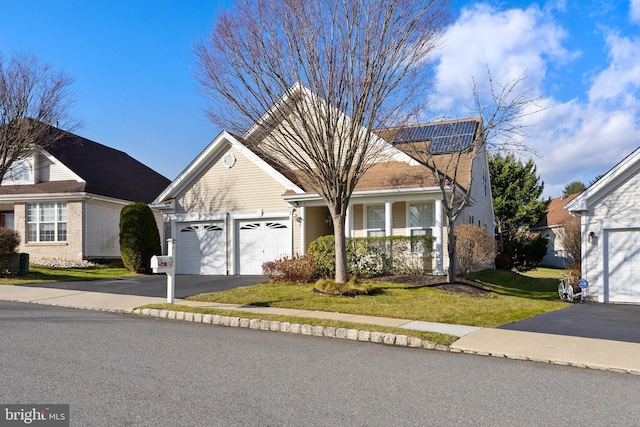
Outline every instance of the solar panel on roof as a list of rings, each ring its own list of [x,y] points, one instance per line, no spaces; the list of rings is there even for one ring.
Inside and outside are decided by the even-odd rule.
[[[477,122],[474,120],[467,121],[436,123],[432,123],[419,126],[409,127],[399,130],[394,139],[394,142],[409,142],[430,141],[429,150],[431,154],[442,154],[460,151],[466,149],[473,143]]]

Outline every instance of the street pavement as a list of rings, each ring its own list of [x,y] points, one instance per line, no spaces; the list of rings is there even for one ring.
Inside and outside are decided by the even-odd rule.
[[[629,373],[640,374],[640,336],[638,332],[640,321],[640,306],[585,303],[494,329],[408,320],[313,311],[198,302],[182,299],[192,295],[254,284],[263,281],[263,276],[180,276],[176,277],[175,304],[322,319],[334,319],[366,324],[400,327],[409,330],[432,331],[461,337],[448,347],[448,351],[534,361]],[[130,312],[142,305],[166,302],[166,276],[155,276],[85,282],[69,282],[34,285],[0,286],[0,300],[27,302],[107,311]]]

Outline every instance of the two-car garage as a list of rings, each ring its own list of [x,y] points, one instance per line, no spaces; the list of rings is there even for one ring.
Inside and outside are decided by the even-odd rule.
[[[181,222],[176,223],[175,231],[176,249],[176,274],[223,275],[227,274],[256,275],[262,274],[262,264],[267,261],[271,261],[281,257],[291,255],[292,237],[290,218],[282,218],[234,220],[227,222],[223,220],[213,221]],[[232,232],[227,232],[227,224]]]

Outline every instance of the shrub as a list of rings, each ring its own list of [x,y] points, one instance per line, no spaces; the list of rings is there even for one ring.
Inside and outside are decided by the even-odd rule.
[[[547,253],[548,239],[540,235],[534,236],[530,234],[519,234],[514,241],[514,267],[519,271],[526,271],[531,270],[539,266],[542,260]]]
[[[12,259],[16,256],[18,247],[20,243],[20,236],[18,232],[14,230],[4,228],[0,228],[0,275],[5,275],[9,270]]]
[[[389,237],[361,238],[348,238],[346,246],[348,275],[362,277],[372,277],[396,273],[422,274],[431,269],[432,246],[434,238],[430,236],[391,236]],[[313,258],[316,267],[316,271],[319,277],[335,277],[335,246],[333,234],[319,238],[310,243],[308,250],[309,255]]]
[[[316,277],[316,271],[312,257],[307,254],[303,256],[284,257],[274,261],[266,262],[262,265],[263,274],[267,276],[269,282],[290,283],[308,283],[313,281]]]
[[[485,267],[490,264],[495,260],[497,251],[497,241],[485,230],[472,224],[464,224],[456,227],[456,253],[458,257],[462,274],[466,277],[474,270]]]
[[[579,271],[581,271],[581,247],[582,243],[581,228],[581,222],[579,217],[572,217],[563,223],[558,232],[558,237],[561,241],[561,243],[568,255],[568,266],[572,269]]]
[[[150,262],[152,255],[161,255],[161,247],[159,234],[154,215],[149,206],[141,202],[138,202],[127,205],[122,209],[120,217],[120,225],[119,240],[122,259],[124,265],[130,272],[149,274],[151,273]]]
[[[375,291],[375,286],[371,285],[373,284],[361,283],[357,278],[353,277],[346,283],[336,283],[334,280],[326,278],[318,280],[314,285],[314,289],[320,293],[338,296],[349,296],[354,297],[360,295],[367,295]]]

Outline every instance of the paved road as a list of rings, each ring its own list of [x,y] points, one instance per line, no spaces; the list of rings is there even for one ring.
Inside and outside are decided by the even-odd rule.
[[[637,376],[520,361],[262,331],[224,327],[85,310],[0,301],[0,403],[69,403],[72,426],[152,425],[157,426],[332,426],[509,425],[640,425],[640,382]]]
[[[607,303],[579,303],[562,310],[547,313],[501,327],[502,329],[563,335],[640,343],[640,305],[611,304]]]
[[[118,279],[111,279],[91,281],[65,282],[30,284],[20,286],[45,287],[108,293],[157,297],[166,297],[166,274],[157,275],[130,277]],[[212,276],[190,275],[177,275],[175,281],[175,297],[180,299],[199,294],[218,291],[265,282],[265,276]]]

